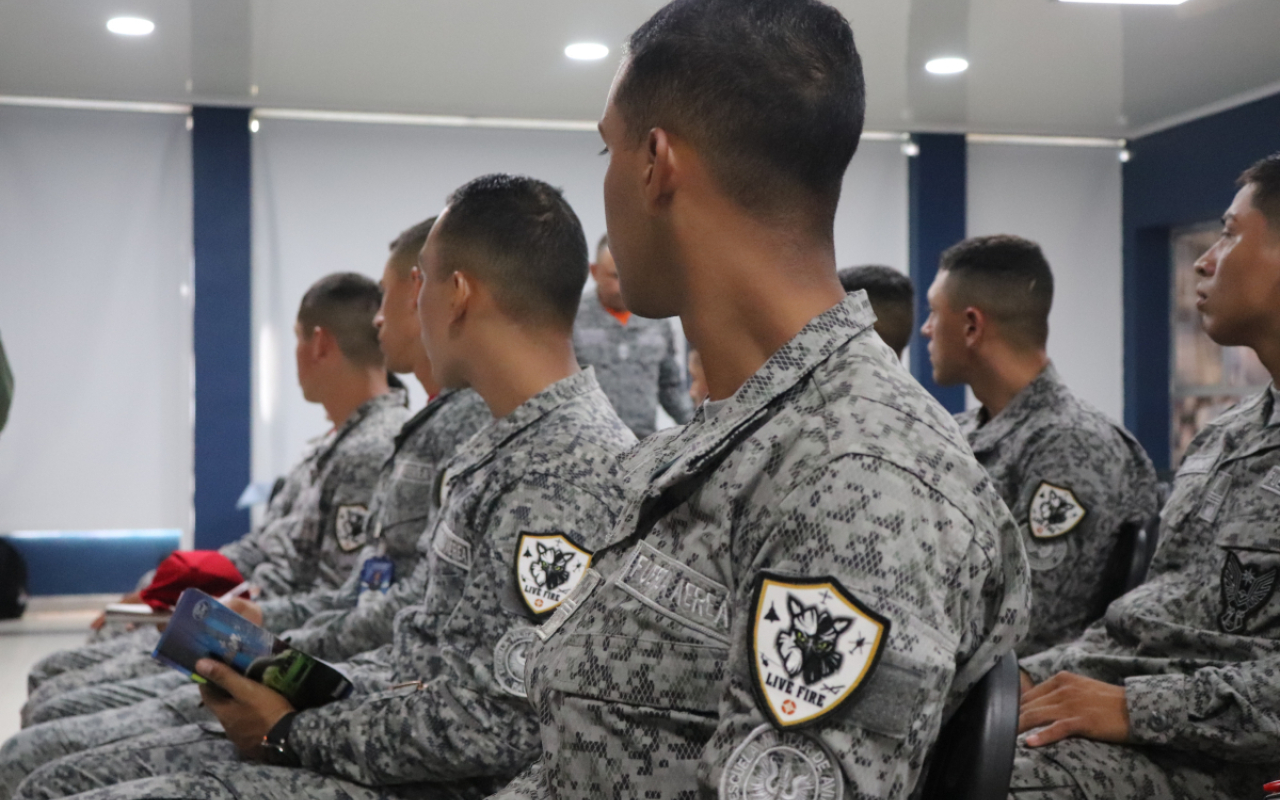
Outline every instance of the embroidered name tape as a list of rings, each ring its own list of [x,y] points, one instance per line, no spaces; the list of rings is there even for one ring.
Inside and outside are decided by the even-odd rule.
[[[455,535],[447,524],[442,520],[436,525],[436,532],[432,541],[432,548],[440,559],[463,569],[469,570],[472,563],[472,551],[470,543]]]
[[[625,563],[618,580],[619,588],[659,612],[727,644],[730,630],[729,593],[726,587],[642,541],[633,550]]]
[[[1087,511],[1071,490],[1042,482],[1033,496],[1028,512],[1029,523],[1033,536],[1040,539],[1056,538],[1065,534],[1072,530],[1085,518]]]
[[[1259,485],[1261,489],[1280,495],[1280,466],[1270,468]]]
[[[429,464],[405,458],[401,458],[396,464],[392,478],[396,482],[403,482],[424,485],[431,485],[433,481],[433,470]]]
[[[1201,520],[1210,523],[1214,522],[1221,508],[1225,502],[1231,490],[1232,478],[1228,473],[1220,473],[1212,479],[1207,489],[1198,515]]]
[[[592,554],[577,546],[563,534],[542,534],[522,533],[518,541],[515,569],[517,582],[522,600],[529,611],[540,617],[549,614],[559,606],[578,584],[590,565]]]
[[[1216,449],[1211,451],[1199,453],[1185,458],[1182,463],[1177,473],[1178,475],[1203,474],[1209,473],[1219,458],[1219,453]]]
[[[875,669],[890,629],[890,621],[858,602],[835,578],[792,578],[763,573],[756,580],[753,605],[753,623],[748,630],[754,688],[762,708],[778,728],[787,729],[811,724],[825,718],[852,698]]]

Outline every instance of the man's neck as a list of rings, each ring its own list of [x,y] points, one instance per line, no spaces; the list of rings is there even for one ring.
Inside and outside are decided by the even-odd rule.
[[[429,398],[433,398],[440,393],[441,389],[440,385],[436,382],[433,374],[430,361],[426,357],[424,352],[419,360],[414,364],[413,371],[414,376],[422,386]]]
[[[389,392],[385,371],[381,369],[359,371],[358,377],[342,382],[332,395],[322,401],[327,416],[336,428],[340,428],[356,410],[366,402]]]
[[[835,274],[834,248],[830,241],[800,242],[740,217],[737,225],[714,224],[688,231],[683,240],[702,243],[695,251],[685,254],[687,293],[680,315],[686,335],[701,355],[711,400],[720,400],[730,396],[815,317],[841,302],[846,296]]]
[[[605,301],[598,291],[596,293],[597,299],[601,306],[607,311],[613,314],[626,314],[628,310],[624,307],[620,308],[616,307]]]
[[[513,327],[505,330],[492,330],[474,342],[470,361],[474,365],[467,377],[467,384],[481,396],[495,418],[505,417],[527,401],[553,384],[578,372],[579,368],[568,332],[538,331]]]
[[[969,384],[975,396],[985,410],[989,419],[994,418],[1004,410],[1014,398],[1039,376],[1050,362],[1044,349],[1028,352],[1005,351],[999,358],[988,359],[970,380]]]

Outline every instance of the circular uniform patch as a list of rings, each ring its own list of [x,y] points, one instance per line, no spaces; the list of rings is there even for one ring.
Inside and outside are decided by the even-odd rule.
[[[822,742],[804,733],[776,730],[767,723],[755,729],[729,757],[722,775],[719,790],[720,800],[756,800],[762,798],[787,798],[791,800],[841,800],[843,793],[843,776],[834,758]]]
[[[495,678],[504,691],[521,698],[527,697],[524,681],[525,667],[528,650],[535,637],[535,629],[521,626],[510,629],[500,640],[494,650],[494,662],[493,667]]]
[[[850,700],[873,672],[890,629],[889,620],[861,604],[834,578],[793,578],[762,573],[757,580],[753,605],[754,623],[749,630],[755,691],[765,712],[781,729],[815,723]]]
[[[577,546],[563,534],[542,534],[522,533],[519,539],[515,566],[517,582],[523,602],[534,615],[541,617],[553,611],[578,584],[590,565],[592,554]]]
[[[1037,489],[1032,499],[1028,513],[1031,531],[1034,537],[1041,539],[1055,538],[1071,531],[1083,520],[1087,512],[1083,505],[1079,502],[1071,490],[1042,482]]]
[[[366,533],[365,528],[368,518],[368,509],[362,505],[348,505],[338,507],[336,514],[336,533],[339,545],[344,552],[351,552],[358,549],[366,543]]]

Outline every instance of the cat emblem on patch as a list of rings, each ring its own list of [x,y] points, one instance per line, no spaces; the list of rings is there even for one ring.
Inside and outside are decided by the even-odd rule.
[[[769,718],[780,728],[793,728],[815,723],[849,701],[875,669],[890,628],[889,620],[861,604],[835,578],[792,578],[763,573],[757,580],[753,601],[754,623],[749,630],[754,689]]]
[[[590,565],[592,554],[580,548],[562,534],[539,534],[523,533],[519,538],[516,562],[516,576],[522,600],[532,613],[540,617],[549,613],[559,606],[578,584]]]
[[[338,507],[336,514],[336,533],[339,545],[344,552],[351,552],[363,546],[366,541],[366,525],[368,518],[368,512],[366,507],[361,505],[348,505]]]
[[[1081,522],[1086,515],[1087,511],[1070,490],[1042,482],[1036,491],[1030,504],[1029,515],[1030,528],[1034,537],[1042,539],[1055,538],[1071,531]]]

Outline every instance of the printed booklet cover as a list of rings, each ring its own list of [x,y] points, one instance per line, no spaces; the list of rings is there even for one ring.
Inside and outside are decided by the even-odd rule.
[[[351,682],[332,665],[289,647],[288,643],[242,617],[205,592],[192,588],[183,592],[153,654],[154,658],[202,683],[207,681],[194,673],[196,663],[202,658],[215,658],[229,665],[238,672],[271,688],[285,696],[296,709],[311,708],[347,697],[353,688]]]

